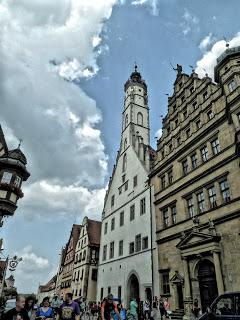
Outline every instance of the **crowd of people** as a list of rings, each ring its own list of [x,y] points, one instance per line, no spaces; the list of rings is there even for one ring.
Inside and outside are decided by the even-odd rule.
[[[49,320],[53,319],[60,320],[79,320],[83,318],[86,320],[92,318],[98,320],[171,320],[171,316],[172,312],[168,298],[161,298],[154,297],[152,301],[147,299],[143,302],[133,298],[131,299],[128,310],[126,309],[119,299],[114,298],[112,294],[110,294],[100,303],[92,302],[88,304],[82,299],[78,299],[74,301],[72,293],[67,293],[65,296],[65,301],[61,300],[56,296],[52,299],[51,304],[48,297],[44,298],[39,306],[33,297],[26,298],[20,295],[16,297],[16,307],[6,312],[3,318],[5,320]],[[197,320],[201,314],[197,299],[195,298],[192,309],[192,320]]]

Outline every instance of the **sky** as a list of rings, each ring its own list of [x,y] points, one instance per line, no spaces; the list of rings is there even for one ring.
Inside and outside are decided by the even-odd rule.
[[[81,223],[84,216],[100,220],[105,192],[119,146],[124,93],[123,86],[133,70],[135,61],[148,86],[151,130],[151,145],[156,149],[156,137],[161,136],[161,117],[167,113],[167,94],[171,95],[176,74],[171,65],[181,64],[185,73],[191,73],[191,65],[201,77],[206,73],[213,78],[213,70],[217,58],[225,49],[225,37],[231,46],[240,45],[240,28],[236,13],[240,12],[240,1],[231,0],[231,6],[224,0],[51,0],[0,0],[0,120],[9,148],[15,148],[18,144],[19,139],[23,139],[22,149],[27,157],[31,177],[23,186],[24,198],[18,201],[18,208],[14,216],[5,220],[0,236],[4,239],[4,250],[1,257],[17,255],[23,258],[15,274],[16,282],[19,292],[26,293],[36,292],[39,284],[45,284],[57,271],[60,251],[67,241],[73,223]]]

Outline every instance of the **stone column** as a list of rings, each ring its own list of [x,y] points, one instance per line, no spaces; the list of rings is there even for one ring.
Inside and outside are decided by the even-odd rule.
[[[189,320],[191,315],[191,308],[192,304],[191,289],[190,279],[188,263],[186,256],[182,258],[183,263],[184,279],[184,315],[183,319],[185,320]]]
[[[219,252],[215,251],[213,251],[213,256],[215,269],[217,284],[218,289],[218,293],[219,295],[223,293],[224,293],[224,287],[222,275],[221,266],[220,261]]]

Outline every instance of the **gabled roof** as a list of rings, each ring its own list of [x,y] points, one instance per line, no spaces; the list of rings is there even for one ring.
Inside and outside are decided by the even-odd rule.
[[[210,242],[219,242],[220,240],[220,236],[219,236],[208,234],[193,230],[190,234],[186,235],[177,245],[177,248],[182,250],[183,249],[201,245],[202,244]]]
[[[91,245],[100,245],[101,229],[101,223],[100,221],[96,221],[94,220],[88,219],[88,232],[89,240]]]

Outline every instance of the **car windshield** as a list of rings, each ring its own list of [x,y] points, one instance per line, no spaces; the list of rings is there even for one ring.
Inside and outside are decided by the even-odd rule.
[[[11,309],[9,308],[14,308],[15,306],[15,301],[7,301],[6,304],[6,308]]]

